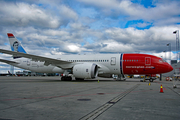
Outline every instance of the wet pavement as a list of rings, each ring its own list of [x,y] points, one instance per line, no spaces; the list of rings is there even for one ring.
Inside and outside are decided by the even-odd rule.
[[[173,89],[173,81],[161,81],[157,80],[149,85],[149,82],[142,82],[138,79],[128,79],[125,81],[116,81],[112,79],[107,79],[97,78],[96,80],[74,81],[60,81],[60,77],[0,77],[0,120],[41,120],[39,119],[47,120],[51,119],[56,120],[94,120],[92,119],[101,120],[122,120],[137,119],[150,120],[154,119],[163,120],[180,120],[180,82],[177,82],[177,88]],[[160,88],[161,84],[163,87],[163,93],[160,93]]]

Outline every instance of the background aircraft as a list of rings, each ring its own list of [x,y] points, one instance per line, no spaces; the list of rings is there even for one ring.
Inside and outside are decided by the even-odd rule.
[[[97,77],[97,76],[104,77],[112,77],[112,74],[117,74],[119,78],[124,77],[124,74],[159,74],[169,72],[173,70],[172,66],[170,65],[161,58],[152,55],[144,54],[106,54],[84,55],[60,55],[58,59],[51,58],[40,56],[29,54],[25,51],[23,47],[20,43],[14,36],[12,33],[7,33],[10,42],[11,48],[12,51],[1,49],[0,50],[1,54],[2,53],[13,55],[14,60],[10,61],[11,60],[6,60],[0,59],[0,61],[17,67],[36,72],[47,73],[60,73],[62,77],[61,76],[61,80],[72,80],[72,75],[77,79],[75,80],[89,79],[93,79]]]

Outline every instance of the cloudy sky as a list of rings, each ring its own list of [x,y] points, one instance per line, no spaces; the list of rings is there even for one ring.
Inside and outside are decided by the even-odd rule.
[[[179,8],[180,4],[180,0],[50,0],[0,0],[0,48],[10,50],[10,48],[7,33],[13,33],[21,42],[28,53],[45,56],[55,55],[56,56],[64,54],[90,54],[123,53],[146,53],[156,55],[160,57],[166,55],[162,52],[169,49],[166,44],[171,43],[171,50],[175,51],[176,35],[172,32],[180,29],[180,12]],[[10,66],[0,62],[0,73],[2,72],[6,73],[10,68]],[[12,57],[4,54],[0,54],[0,59],[9,59]],[[176,55],[172,51],[171,58],[176,60]],[[170,54],[166,54],[167,58]]]

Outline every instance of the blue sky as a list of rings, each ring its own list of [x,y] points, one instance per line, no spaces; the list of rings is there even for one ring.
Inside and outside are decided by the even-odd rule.
[[[163,51],[167,50],[166,43],[171,43],[172,51],[175,51],[175,36],[172,32],[180,29],[180,13],[179,8],[180,4],[180,0],[102,0],[50,0],[0,0],[0,44],[1,48],[10,50],[9,42],[7,37],[7,33],[10,32],[14,34],[20,41],[28,53],[45,56],[49,56],[53,55],[57,57],[63,54],[85,54],[128,53],[148,53],[160,56],[165,56]],[[0,62],[0,72],[6,72],[10,67]],[[11,59],[10,55],[0,54],[0,59]],[[172,52],[171,57],[172,59],[176,59],[175,52]]]

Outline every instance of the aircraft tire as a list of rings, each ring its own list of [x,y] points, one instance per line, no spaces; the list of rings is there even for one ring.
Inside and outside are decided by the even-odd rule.
[[[84,79],[82,78],[74,78],[78,81],[84,81]]]
[[[70,75],[68,78],[68,81],[72,81],[72,77]]]
[[[65,77],[63,75],[61,78],[61,81],[64,81],[65,79]]]
[[[61,77],[61,81],[72,81],[72,77],[70,76],[67,77],[63,76]]]
[[[152,82],[153,82],[153,79],[151,77],[149,81]]]

